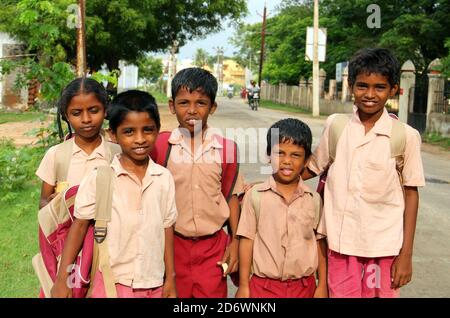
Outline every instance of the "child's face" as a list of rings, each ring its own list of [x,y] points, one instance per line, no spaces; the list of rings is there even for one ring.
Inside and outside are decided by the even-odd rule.
[[[387,100],[395,95],[398,89],[398,85],[391,86],[388,80],[388,77],[377,73],[371,73],[370,75],[366,73],[361,73],[356,76],[355,82],[351,88],[355,99],[355,104],[358,108],[361,115],[362,114],[371,117],[374,115],[382,113]]]
[[[273,174],[275,181],[284,184],[297,184],[299,180],[301,173],[307,162],[305,151],[303,146],[296,145],[290,141],[287,141],[276,145],[272,148],[270,158],[271,163],[274,174]]]
[[[82,93],[73,97],[68,106],[66,112],[66,117],[77,136],[87,139],[91,139],[97,137],[102,126],[105,115],[105,107],[96,97],[94,93],[86,94]]]
[[[179,123],[181,128],[186,128],[193,135],[206,129],[207,125],[208,116],[214,113],[217,107],[217,103],[212,103],[209,97],[200,89],[190,92],[186,88],[181,88],[178,92],[174,100],[169,100],[169,107],[172,114],[175,114]]]
[[[112,139],[119,144],[122,150],[122,155],[128,159],[136,163],[144,162],[148,160],[148,157],[154,146],[158,134],[158,130],[155,122],[147,112],[142,112],[130,111],[117,128],[116,132],[112,133],[113,137]]]

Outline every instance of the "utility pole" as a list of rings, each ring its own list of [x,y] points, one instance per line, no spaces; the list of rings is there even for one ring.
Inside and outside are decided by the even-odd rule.
[[[319,26],[319,0],[314,0],[314,24],[313,47],[313,102],[312,113],[313,117],[318,117],[320,113],[319,106],[319,65],[318,48]]]
[[[217,73],[218,85],[218,89],[217,96],[222,96],[223,94],[223,60],[224,48],[222,47],[216,47],[214,48],[217,52]]]
[[[78,5],[79,11],[78,16],[79,22],[76,34],[77,38],[76,40],[77,44],[77,64],[76,69],[77,77],[82,77],[86,76],[86,49],[85,26],[85,0],[78,0]]]
[[[261,35],[261,44],[260,59],[258,77],[258,86],[261,87],[261,81],[263,64],[264,56],[265,45],[266,27],[267,7],[267,2],[265,2],[263,14],[263,19]]]

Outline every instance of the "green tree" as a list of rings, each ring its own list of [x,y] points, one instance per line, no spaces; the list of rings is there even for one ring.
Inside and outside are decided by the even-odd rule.
[[[225,19],[238,20],[247,12],[246,0],[218,0],[214,1],[194,0],[188,1],[166,0],[144,0],[140,1],[122,0],[91,0],[86,2],[86,27],[88,64],[91,70],[99,70],[104,62],[110,70],[117,69],[119,59],[134,63],[144,52],[154,52],[164,50],[171,44],[173,39],[177,39],[182,47],[188,40],[202,37],[210,33],[220,30]],[[53,42],[54,51],[49,56],[57,55],[61,57],[65,56],[74,64],[75,52],[75,28],[66,26],[72,12],[67,10],[74,4],[74,0],[55,0],[51,1],[31,0],[4,0],[0,14],[0,30],[9,33],[27,45],[30,51],[42,45],[43,41]]]
[[[211,58],[209,54],[204,50],[200,48],[199,47],[196,51],[194,59],[194,65],[201,68],[204,68],[206,65],[211,66],[210,61],[211,63]]]
[[[138,70],[139,77],[153,83],[157,82],[160,77],[162,76],[163,72],[163,68],[164,68],[162,60],[160,58],[156,58],[152,56],[144,56],[138,60],[137,64],[139,71]]]

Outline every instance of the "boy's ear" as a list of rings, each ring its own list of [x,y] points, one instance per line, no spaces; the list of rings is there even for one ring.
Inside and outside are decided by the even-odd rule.
[[[174,101],[173,99],[169,99],[169,107],[170,111],[172,114],[176,114]]]
[[[390,94],[390,98],[391,97],[395,96],[399,88],[399,86],[400,85],[396,84],[391,88]]]
[[[214,114],[215,110],[216,112],[217,106],[218,106],[216,102],[214,102],[211,107],[210,110],[209,114],[211,115]]]

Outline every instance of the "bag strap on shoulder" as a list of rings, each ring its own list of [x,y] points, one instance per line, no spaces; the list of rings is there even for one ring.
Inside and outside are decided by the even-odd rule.
[[[314,204],[315,213],[314,224],[314,229],[316,230],[319,224],[322,214],[322,206],[321,208],[322,202],[321,203],[322,200],[320,194],[315,191],[314,191],[311,193],[313,198]]]
[[[328,142],[329,152],[330,162],[334,162],[336,156],[336,152],[337,144],[342,133],[350,118],[347,114],[336,114],[331,123],[329,130],[329,136]]]
[[[66,181],[70,164],[72,153],[74,139],[71,138],[58,145],[55,152],[56,178],[56,182],[61,182]]]
[[[391,153],[391,157],[396,159],[396,168],[400,175],[403,169],[404,161],[404,156],[406,144],[406,128],[404,124],[399,120],[393,119],[392,122],[392,128],[390,142]]]
[[[251,189],[251,196],[252,206],[255,213],[256,218],[256,222],[258,225],[259,221],[260,215],[261,195],[262,195],[260,191],[259,192],[256,186],[253,186]]]
[[[224,196],[227,202],[230,200],[236,183],[239,171],[238,154],[238,148],[235,142],[231,140],[224,138],[221,136],[216,136],[217,139],[222,146],[222,151],[220,152],[221,158],[222,171],[221,182],[221,189]]]
[[[117,294],[115,286],[115,280],[110,265],[110,260],[108,247],[106,239],[107,233],[107,225],[111,218],[112,204],[112,198],[114,183],[114,173],[110,166],[100,166],[97,168],[96,187],[96,199],[95,214],[94,237],[95,239],[94,244],[93,261],[91,271],[91,280],[93,279],[98,269],[102,272],[105,288],[106,296],[109,298],[117,298]],[[91,295],[92,289],[91,285],[88,295]],[[98,190],[102,188],[102,192]]]

